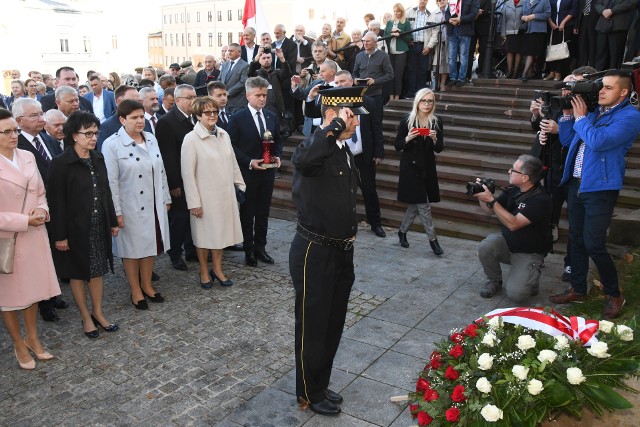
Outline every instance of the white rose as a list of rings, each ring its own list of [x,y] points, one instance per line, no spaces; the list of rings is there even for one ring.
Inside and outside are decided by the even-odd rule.
[[[497,339],[496,335],[491,332],[487,332],[484,336],[482,340],[482,344],[484,344],[488,346],[489,347],[494,347],[496,343]]]
[[[566,373],[567,379],[569,383],[574,385],[578,385],[585,381],[586,381],[586,379],[583,375],[581,369],[580,369],[576,367],[571,367],[566,370]]]
[[[600,341],[595,343],[588,349],[587,348],[587,352],[593,356],[599,358],[607,358],[611,356],[607,353],[608,348],[607,344],[604,342]]]
[[[627,326],[623,325],[618,325],[616,329],[617,332],[621,340],[626,341],[632,341],[634,338],[633,333],[633,329],[632,329]]]
[[[488,353],[482,353],[478,359],[478,361],[479,369],[484,370],[490,370],[493,365],[493,357]]]
[[[529,335],[522,335],[518,337],[518,343],[515,345],[521,350],[525,350],[536,347],[536,343],[534,339]]]
[[[559,350],[563,350],[567,348],[569,348],[569,342],[568,338],[564,335],[559,335],[554,337],[556,342],[554,346],[554,349]]]
[[[606,333],[610,333],[611,332],[614,325],[615,324],[606,320],[602,320],[600,321],[599,322],[599,330]]]
[[[520,365],[514,365],[512,369],[512,372],[515,377],[520,380],[525,380],[527,377],[529,370],[529,368],[525,368],[524,366]]]
[[[483,393],[487,393],[491,392],[492,386],[491,384],[486,377],[481,377],[483,378],[478,379],[476,383],[476,387],[479,391]]]
[[[496,316],[491,318],[488,323],[491,328],[496,329],[500,329],[502,325],[502,319],[500,316]]]
[[[549,363],[550,363],[554,362],[557,356],[557,353],[551,350],[548,350],[544,349],[546,350],[541,350],[537,358],[539,361],[544,363],[545,361]]]
[[[540,393],[544,388],[542,382],[536,379],[531,379],[533,380],[530,380],[527,386],[527,391],[528,389],[529,394],[534,395],[534,396],[540,394]]]
[[[488,422],[496,422],[501,419],[503,419],[503,411],[498,408],[497,406],[488,404],[482,408],[481,413],[484,419]]]

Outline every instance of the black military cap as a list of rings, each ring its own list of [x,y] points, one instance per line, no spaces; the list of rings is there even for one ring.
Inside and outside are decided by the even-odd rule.
[[[180,70],[181,68],[181,66],[177,63],[172,63],[169,67],[169,69],[175,69]]]
[[[363,107],[363,97],[367,90],[367,87],[354,86],[352,87],[338,87],[320,90],[319,93],[322,97],[322,104],[324,105],[336,107],[346,107],[351,109],[353,113],[357,115],[368,114],[370,113]]]

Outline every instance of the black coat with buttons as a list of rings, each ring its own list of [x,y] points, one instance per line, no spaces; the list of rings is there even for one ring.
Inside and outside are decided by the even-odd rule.
[[[82,162],[74,149],[70,147],[52,160],[49,169],[47,196],[51,219],[49,228],[53,247],[56,241],[67,240],[70,250],[64,252],[53,249],[53,257],[57,275],[66,278],[90,280],[90,230],[93,205],[93,182],[90,169]],[[111,228],[117,227],[117,220],[108,180],[107,171],[103,156],[93,149],[90,154],[97,177],[97,184],[100,194],[105,226],[103,232],[107,254],[112,271],[113,269]]]
[[[398,191],[397,201],[412,204],[440,202],[440,195],[436,167],[436,158],[435,153],[441,152],[444,147],[444,136],[442,120],[436,117],[437,137],[435,143],[430,136],[419,136],[408,142],[404,141],[409,133],[408,116],[402,119],[399,125],[395,142],[396,151],[402,151],[399,174]]]

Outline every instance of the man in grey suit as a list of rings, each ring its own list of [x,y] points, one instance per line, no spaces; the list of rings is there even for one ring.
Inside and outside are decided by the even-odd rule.
[[[247,79],[248,63],[241,58],[241,48],[239,44],[235,43],[230,43],[227,53],[229,60],[223,64],[220,75],[220,80],[225,84],[228,89],[228,99],[227,110],[231,113],[247,106],[247,100],[245,94],[245,82]]]

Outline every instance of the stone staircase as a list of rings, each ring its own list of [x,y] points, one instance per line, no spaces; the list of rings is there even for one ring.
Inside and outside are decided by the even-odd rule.
[[[444,120],[445,149],[437,155],[437,167],[442,201],[432,205],[432,213],[438,234],[477,240],[496,230],[499,223],[496,218],[483,214],[475,199],[465,194],[465,183],[478,177],[494,177],[499,185],[506,185],[508,181],[507,171],[518,155],[528,152],[534,140],[534,135],[529,122],[529,106],[535,90],[553,90],[554,83],[539,81],[522,82],[518,80],[475,79],[473,86],[452,89],[436,94],[436,114]],[[411,107],[412,100],[398,100],[390,103],[384,110],[383,128],[385,144],[385,160],[378,166],[377,185],[384,226],[396,227],[400,224],[406,206],[396,200],[397,181],[400,157],[393,146],[398,123]],[[276,180],[271,211],[272,216],[285,219],[295,219],[295,211],[291,196],[291,180],[293,170],[290,159],[295,148],[304,137],[297,133],[285,141],[281,178]],[[624,189],[621,191],[616,213],[626,214],[635,209],[640,209],[640,143],[636,142],[628,154]],[[562,250],[562,243],[566,238],[568,226],[565,206],[560,225],[561,240],[555,249]],[[358,209],[359,217],[364,220],[364,206],[360,197]],[[422,227],[417,220],[413,228],[422,232]]]

